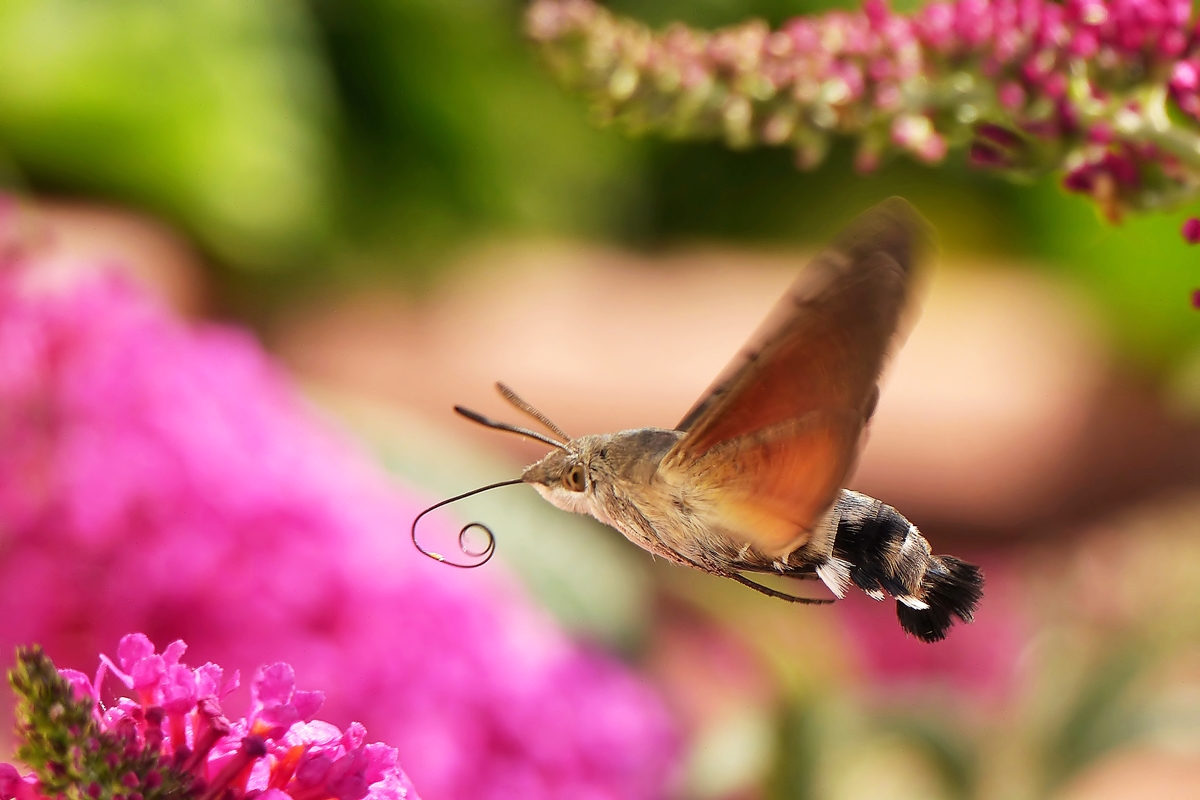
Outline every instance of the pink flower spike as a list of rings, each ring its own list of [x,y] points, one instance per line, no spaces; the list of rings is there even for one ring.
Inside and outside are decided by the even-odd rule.
[[[1193,291],[1191,298],[1191,301],[1193,308],[1200,309],[1200,288]]]
[[[1184,239],[1190,244],[1195,244],[1200,243],[1200,218],[1195,217],[1191,217],[1182,225],[1181,233]]]

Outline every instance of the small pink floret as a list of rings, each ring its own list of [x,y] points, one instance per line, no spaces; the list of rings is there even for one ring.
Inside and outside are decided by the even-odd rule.
[[[1200,72],[1192,61],[1180,61],[1174,67],[1171,75],[1170,82],[1171,87],[1178,91],[1188,92],[1195,91],[1200,84]]]
[[[1026,98],[1026,93],[1022,86],[1016,82],[1011,81],[1002,85],[998,91],[998,98],[1001,104],[1006,109],[1010,111],[1015,111],[1024,106]]]
[[[130,673],[139,662],[154,655],[154,647],[148,637],[140,633],[134,633],[122,637],[117,648],[118,663],[125,672]]]
[[[1200,243],[1200,218],[1192,217],[1184,222],[1181,231],[1183,238],[1190,244],[1195,244]]]

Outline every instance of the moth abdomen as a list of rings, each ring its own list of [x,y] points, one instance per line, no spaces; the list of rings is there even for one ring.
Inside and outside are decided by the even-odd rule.
[[[969,623],[982,594],[983,577],[978,567],[951,556],[935,556],[919,530],[894,508],[875,499],[855,492],[842,491],[833,511],[837,518],[834,555],[850,564],[850,580],[870,596],[881,601],[886,593],[897,599],[897,618],[905,630],[924,642],[943,640],[955,617]]]

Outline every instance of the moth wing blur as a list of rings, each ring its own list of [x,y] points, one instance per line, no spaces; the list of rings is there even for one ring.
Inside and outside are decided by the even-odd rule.
[[[852,468],[856,449],[845,444],[857,440],[863,424],[860,414],[820,410],[796,419],[720,444],[703,455],[684,473],[708,498],[709,523],[742,542],[753,544],[760,554],[777,559],[807,543],[813,524],[822,516],[841,487],[841,480]]]
[[[875,407],[879,375],[930,240],[927,224],[906,201],[894,197],[859,216],[804,270],[743,349],[676,427],[686,434],[661,462],[667,474],[712,475],[717,464],[728,464],[719,471],[718,506],[727,509],[735,530],[765,553],[786,553],[799,546],[832,502],[855,464],[860,436]]]

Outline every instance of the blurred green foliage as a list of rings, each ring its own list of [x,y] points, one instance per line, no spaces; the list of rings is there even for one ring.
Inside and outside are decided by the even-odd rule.
[[[770,245],[817,242],[868,203],[897,192],[913,199],[938,224],[946,251],[976,263],[1001,258],[1061,272],[1079,283],[1096,301],[1119,349],[1153,369],[1170,369],[1200,348],[1200,317],[1189,306],[1190,292],[1200,284],[1200,254],[1184,245],[1177,231],[1186,213],[1132,220],[1113,228],[1098,220],[1087,201],[1065,195],[1056,185],[1013,186],[972,172],[958,162],[936,169],[895,161],[868,178],[853,175],[848,151],[838,151],[818,172],[801,173],[786,152],[729,152],[721,146],[632,140],[591,126],[585,104],[555,86],[521,36],[521,0],[331,0],[238,2],[234,0],[12,0],[0,6],[0,177],[20,189],[134,204],[164,215],[189,233],[220,269],[226,301],[245,317],[334,280],[434,278],[456,249],[482,237],[526,235],[581,237],[651,249],[698,237]],[[756,15],[774,22],[832,4],[802,0],[612,0],[615,9],[659,23],[675,19],[714,27]]]
[[[506,230],[573,233],[604,233],[618,220],[637,179],[628,145],[589,126],[582,104],[566,96],[547,80],[527,51],[521,36],[521,9],[517,3],[488,0],[451,4],[438,0],[320,0],[312,4],[338,91],[343,115],[338,157],[341,166],[343,231],[358,247],[381,248],[402,265],[404,257],[432,247],[435,252],[462,238]]]
[[[0,4],[0,158],[11,183],[64,194],[110,198],[144,206],[182,222],[219,260],[244,266],[290,262],[302,257],[327,228],[328,125],[332,120],[332,97],[309,17],[295,4],[279,0],[245,3],[234,0],[182,0],[170,3],[103,0],[13,0]]]

